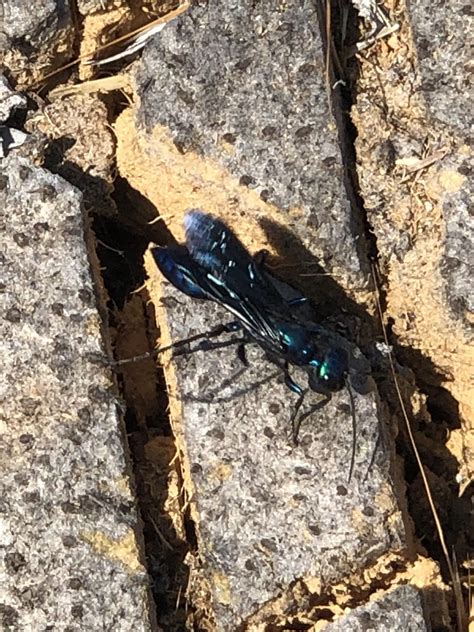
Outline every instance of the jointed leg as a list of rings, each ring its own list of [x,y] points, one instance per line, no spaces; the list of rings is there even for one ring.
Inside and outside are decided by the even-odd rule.
[[[248,342],[247,338],[244,336],[239,338],[232,338],[228,340],[218,341],[213,342],[213,341],[206,339],[191,349],[179,349],[172,355],[175,357],[182,355],[188,355],[192,353],[200,352],[205,352],[213,350],[221,349],[229,346],[236,345],[242,346]]]
[[[229,333],[237,331],[241,328],[241,324],[237,321],[233,321],[228,323],[222,324],[209,331],[194,335],[166,346],[157,348],[153,351],[130,358],[119,360],[115,363],[116,367],[124,364],[137,362],[151,357],[155,357],[165,351],[173,349],[178,349],[190,343],[203,339],[210,339],[221,335],[224,333]]]
[[[246,354],[245,346],[246,342],[241,342],[238,347],[237,350],[237,355],[239,359],[245,367],[249,367],[249,363]]]
[[[289,368],[288,363],[285,363],[284,370],[285,371],[284,375],[285,383],[290,390],[299,395],[299,397],[296,404],[291,417],[290,422],[292,430],[292,434],[294,445],[298,445],[298,435],[300,423],[295,423],[300,409],[303,403],[307,390],[304,389],[298,384],[293,380],[289,373]]]
[[[302,422],[308,417],[318,410],[322,409],[331,399],[331,394],[326,394],[323,400],[321,400],[316,404],[312,405],[309,410],[304,413],[299,417],[296,427],[297,436],[301,427]]]

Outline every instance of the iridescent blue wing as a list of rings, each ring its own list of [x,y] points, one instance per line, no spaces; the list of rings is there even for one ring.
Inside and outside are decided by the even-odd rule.
[[[274,345],[278,343],[278,334],[271,323],[263,313],[249,303],[244,295],[240,295],[232,289],[230,285],[217,276],[207,270],[193,259],[186,247],[182,246],[164,248],[156,247],[151,250],[155,261],[162,274],[177,288],[184,293],[194,298],[213,300],[220,303],[242,322],[246,328],[252,332],[257,338],[261,338]]]
[[[210,215],[194,209],[185,215],[186,244],[192,258],[204,273],[204,279],[201,286],[236,316],[253,335],[276,349],[281,350],[281,335],[274,321],[274,316],[289,317],[289,305],[271,282],[269,275],[265,274],[231,230],[222,222]]]
[[[176,247],[155,247],[151,251],[158,268],[165,277],[176,287],[184,293],[194,298],[209,299],[214,298],[208,295],[200,284],[202,275],[198,265],[194,261],[185,247],[178,246]]]
[[[186,244],[193,259],[210,274],[210,278],[219,284],[223,283],[242,299],[246,299],[254,304],[267,309],[273,308],[287,312],[287,303],[271,282],[268,275],[264,273],[243,245],[234,234],[224,223],[210,215],[197,210],[187,212],[184,221],[186,232]]]

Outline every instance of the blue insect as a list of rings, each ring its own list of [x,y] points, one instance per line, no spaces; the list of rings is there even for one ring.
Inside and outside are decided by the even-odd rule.
[[[349,352],[335,342],[335,337],[321,326],[298,317],[297,306],[308,300],[302,296],[288,301],[278,289],[278,281],[267,270],[261,253],[253,257],[229,228],[220,220],[199,210],[191,210],[185,216],[185,245],[152,248],[152,253],[159,270],[176,288],[193,298],[216,301],[234,316],[235,320],[212,330],[172,344],[169,348],[175,348],[201,338],[209,338],[225,332],[244,331],[244,342],[254,341],[267,352],[269,358],[282,366],[286,385],[299,396],[291,419],[294,440],[296,444],[299,425],[295,422],[307,390],[293,380],[289,371],[290,365],[302,367],[308,372],[308,388],[326,397],[317,407],[328,402],[332,394],[348,384]]]

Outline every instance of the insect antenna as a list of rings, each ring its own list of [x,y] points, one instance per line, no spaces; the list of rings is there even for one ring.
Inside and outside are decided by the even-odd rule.
[[[357,427],[355,411],[355,400],[353,390],[350,381],[347,377],[344,381],[345,381],[345,385],[348,391],[350,400],[350,406],[352,421],[352,446],[351,459],[348,480],[348,485],[351,481],[355,463],[356,449]]]

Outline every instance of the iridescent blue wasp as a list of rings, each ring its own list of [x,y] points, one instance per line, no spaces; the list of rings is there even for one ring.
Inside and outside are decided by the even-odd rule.
[[[309,389],[325,395],[324,405],[330,398],[332,393],[348,385],[349,357],[347,350],[337,345],[327,330],[316,324],[299,318],[297,305],[307,300],[304,296],[288,301],[278,289],[278,281],[268,271],[260,255],[253,258],[232,231],[221,221],[210,215],[198,210],[191,210],[185,216],[185,245],[152,248],[152,252],[157,265],[161,272],[176,288],[193,298],[216,301],[229,311],[236,320],[210,331],[173,344],[169,348],[177,347],[199,338],[211,337],[221,333],[242,330],[246,333],[247,341],[254,341],[264,349],[272,360],[282,364],[286,385],[299,396],[292,418],[293,435],[296,443],[297,429],[295,421],[307,390],[293,380],[289,372],[290,364],[307,369]]]

